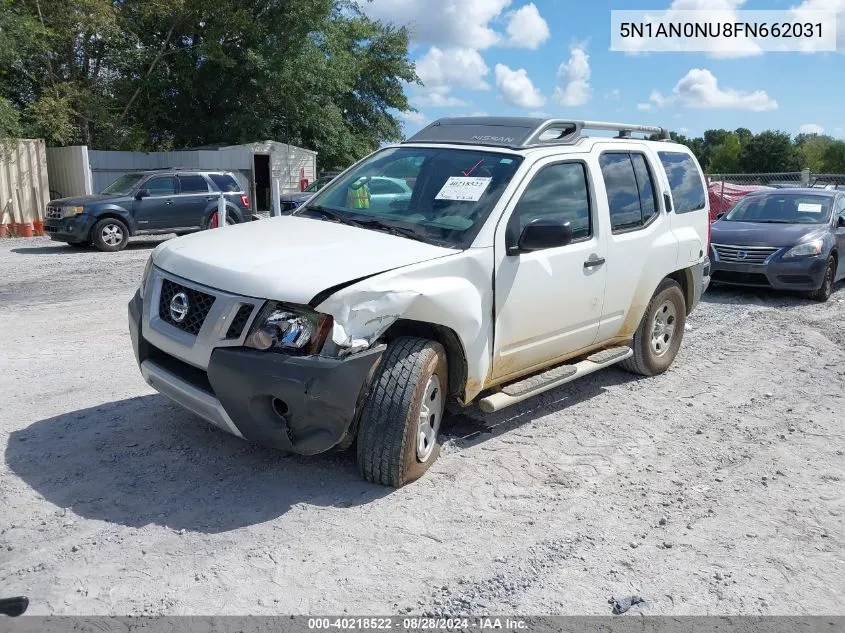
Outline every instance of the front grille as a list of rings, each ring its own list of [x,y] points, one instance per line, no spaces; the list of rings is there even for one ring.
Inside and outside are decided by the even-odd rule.
[[[159,315],[162,320],[169,324],[193,335],[198,334],[215,300],[214,296],[186,287],[182,286],[167,279],[163,279],[159,307]],[[182,321],[177,321],[171,313],[171,303],[174,297],[183,292],[187,299],[187,312]]]
[[[720,261],[734,263],[764,264],[769,257],[780,249],[773,247],[750,247],[713,244],[713,247]]]
[[[241,335],[251,315],[254,308],[252,304],[242,304],[232,321],[226,335],[226,339],[238,339]]]
[[[768,279],[765,275],[758,273],[748,273],[720,270],[714,270],[711,275],[711,280],[717,282],[754,286],[766,287],[770,286]]]
[[[63,215],[63,207],[51,206],[46,206],[46,217],[49,219],[62,219]]]

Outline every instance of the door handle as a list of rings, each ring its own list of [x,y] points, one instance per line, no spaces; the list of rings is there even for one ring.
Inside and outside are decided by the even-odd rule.
[[[168,199],[169,200],[166,200],[164,204],[167,205],[172,205],[173,203],[173,201]]]
[[[594,259],[591,259],[584,262],[584,268],[587,269],[603,265],[606,261],[605,258],[598,258]]]

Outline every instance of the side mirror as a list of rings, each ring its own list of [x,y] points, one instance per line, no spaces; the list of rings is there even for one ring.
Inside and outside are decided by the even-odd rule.
[[[150,197],[150,192],[146,189],[140,189],[136,194],[135,199],[140,200],[146,197]]]
[[[721,212],[716,215],[716,220],[721,220],[726,214],[726,212]]]
[[[845,228],[845,216],[840,215],[838,218],[837,226],[840,228]]]
[[[573,231],[569,222],[561,222],[544,218],[536,218],[528,223],[524,228],[516,244],[509,245],[507,251],[509,255],[564,246],[570,244],[573,240]]]

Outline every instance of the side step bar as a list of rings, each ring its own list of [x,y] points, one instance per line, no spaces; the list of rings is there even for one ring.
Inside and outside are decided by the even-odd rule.
[[[629,347],[615,347],[599,351],[576,363],[560,365],[539,374],[505,385],[502,390],[485,397],[479,401],[479,408],[486,413],[491,413],[567,383],[629,358],[633,355],[633,350]]]

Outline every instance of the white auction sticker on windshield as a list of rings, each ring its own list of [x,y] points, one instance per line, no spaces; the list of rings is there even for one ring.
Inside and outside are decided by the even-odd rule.
[[[450,177],[435,197],[436,200],[468,201],[477,202],[483,194],[492,179],[488,177]]]
[[[798,203],[798,212],[815,213],[821,213],[823,205],[819,203]]]

